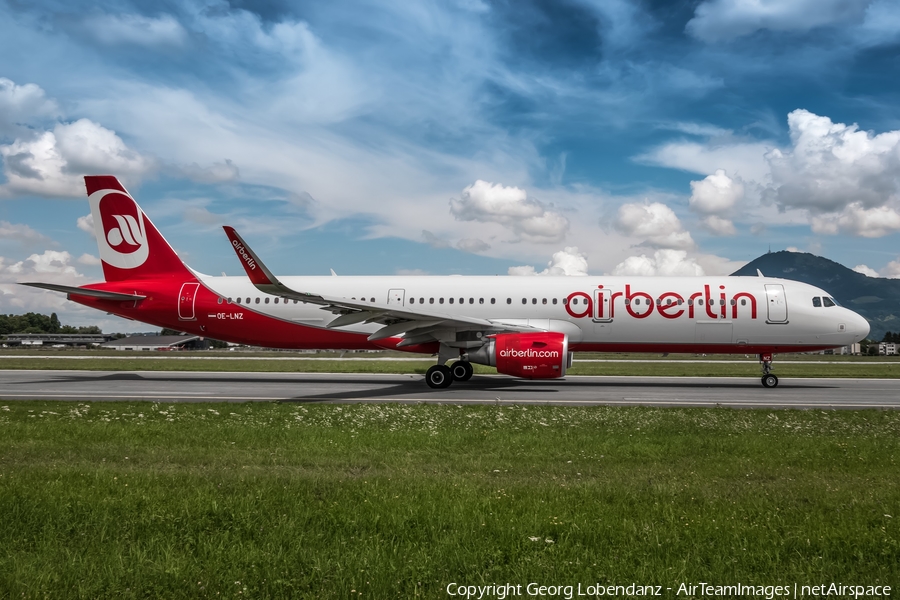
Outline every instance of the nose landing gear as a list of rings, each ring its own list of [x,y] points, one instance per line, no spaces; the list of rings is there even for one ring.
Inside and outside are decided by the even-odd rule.
[[[775,388],[778,384],[778,377],[771,372],[773,368],[772,365],[773,357],[771,353],[764,354],[760,354],[759,357],[762,368],[762,373],[761,381],[763,386],[767,388]]]

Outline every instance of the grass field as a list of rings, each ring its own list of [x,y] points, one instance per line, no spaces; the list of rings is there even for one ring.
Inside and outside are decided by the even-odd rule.
[[[25,358],[0,353],[0,369],[102,370],[107,371],[201,371],[371,373],[424,373],[435,362],[433,358],[394,360],[399,353],[390,354],[383,360],[362,360],[366,355],[353,354],[350,360],[327,354],[320,360],[310,360],[302,355],[283,353],[261,353],[246,357],[236,353],[119,353],[97,356],[92,352],[69,352],[61,353],[44,351]],[[576,356],[574,365],[567,373],[571,375],[669,376],[758,376],[761,368],[755,358],[723,355],[704,357],[689,355],[674,355],[663,359],[657,355],[588,354]],[[775,373],[781,377],[821,377],[900,378],[900,357],[855,357],[811,355],[786,355],[775,359]],[[474,365],[476,374],[497,373],[494,368]],[[598,360],[612,362],[579,362],[579,358],[589,361]]]
[[[251,404],[233,405],[85,404],[16,401],[0,407],[0,598],[211,598],[234,597],[271,598],[446,598],[447,584],[659,584],[670,598],[680,583],[813,584],[833,582],[900,585],[900,412],[764,411],[693,409]]]

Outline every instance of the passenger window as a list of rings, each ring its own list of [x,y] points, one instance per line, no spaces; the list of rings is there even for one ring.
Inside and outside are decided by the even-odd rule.
[[[479,304],[484,304],[484,298],[479,298]]]
[[[694,305],[694,301],[691,299],[689,299],[688,302],[688,306],[692,306]]]
[[[625,304],[626,306],[631,304],[631,299],[627,298],[625,300]]]
[[[697,304],[698,302],[698,305],[702,306],[704,301],[702,300],[704,299],[698,299]]]
[[[507,298],[507,304],[511,304],[512,301],[511,298]]]
[[[271,298],[267,297],[264,300],[265,305],[270,303],[270,299]]]
[[[496,299],[495,298],[491,298],[491,304],[495,304],[496,303]]]
[[[410,304],[415,304],[415,299],[416,298],[412,297],[410,299]]]
[[[681,306],[683,304],[683,300],[682,299],[678,299],[677,301],[677,305]]]
[[[746,306],[746,299],[741,299],[741,304],[742,306]]]
[[[578,300],[577,298],[573,298],[571,301],[572,306],[573,305],[577,305],[578,304]],[[628,302],[626,299],[626,304],[628,304]]]
[[[259,304],[260,302],[260,298],[258,297],[256,297],[254,301],[255,304]]]
[[[736,305],[736,301],[735,299],[731,299],[730,302],[731,305],[734,306]]]
[[[434,304],[434,298],[432,297],[433,298],[429,298],[429,302],[430,304]]]
[[[224,303],[223,302],[223,298],[222,297],[218,297],[217,299],[217,303],[220,304]]]
[[[444,298],[442,297],[440,298],[439,299],[439,304],[443,304],[444,302]]]
[[[569,304],[568,303],[568,299],[567,298],[563,298],[562,300],[562,304],[565,305]]]
[[[656,305],[659,306],[662,304],[662,303],[660,298],[657,298],[656,301]]]
[[[813,297],[812,300],[812,305],[815,307],[820,307],[822,306],[820,297]]]
[[[824,307],[828,307],[835,306],[836,304],[831,297],[824,297],[822,298]]]
[[[719,304],[723,306],[725,305],[725,299],[720,299]]]
[[[542,300],[542,304],[546,305],[548,302],[546,298],[543,298]]]
[[[526,298],[522,298],[522,305],[527,304],[527,300]]]
[[[555,305],[557,304],[558,300],[557,298],[553,298],[552,300],[552,304]]]
[[[241,304],[242,300],[239,296],[236,300],[237,302],[237,304]]]
[[[251,299],[249,296],[246,300],[246,303],[249,304],[251,303]],[[258,303],[258,299],[257,297],[257,301]]]
[[[276,297],[274,300],[274,303],[277,304],[279,303],[279,298]]]
[[[459,298],[459,304],[463,304],[465,303],[465,299],[463,298]]]
[[[452,297],[449,298],[449,303],[452,304],[454,304],[454,300],[456,300]]]
[[[535,298],[532,299],[532,304],[537,304],[537,299]]]
[[[420,297],[419,299],[419,303],[422,304],[426,303],[425,302],[424,298]]]

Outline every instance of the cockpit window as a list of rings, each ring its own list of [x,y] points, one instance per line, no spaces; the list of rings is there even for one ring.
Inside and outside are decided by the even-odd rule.
[[[820,297],[813,297],[812,300],[812,305],[815,307],[820,307],[822,306],[821,299]]]
[[[836,306],[836,303],[832,298],[828,297],[823,297],[823,305],[826,307]]]

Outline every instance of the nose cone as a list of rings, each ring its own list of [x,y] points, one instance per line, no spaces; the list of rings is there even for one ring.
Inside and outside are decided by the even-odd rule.
[[[870,326],[867,320],[857,313],[851,311],[852,313],[852,317],[848,325],[849,332],[853,334],[855,343],[867,337],[870,331]]]

